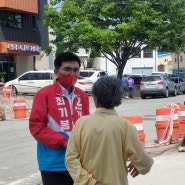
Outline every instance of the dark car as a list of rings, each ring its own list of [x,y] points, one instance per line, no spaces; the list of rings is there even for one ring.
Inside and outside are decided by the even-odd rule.
[[[170,77],[171,80],[175,82],[177,89],[177,94],[183,94],[181,93],[185,94],[185,83],[181,77]]]
[[[179,72],[178,76],[182,78],[184,82],[185,80],[185,72]]]

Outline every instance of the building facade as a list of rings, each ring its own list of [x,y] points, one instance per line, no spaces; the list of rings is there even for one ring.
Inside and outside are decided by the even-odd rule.
[[[157,66],[158,72],[165,72],[171,74],[173,73],[173,59],[172,61],[173,54],[168,52],[158,52],[158,59]]]
[[[43,60],[39,58],[42,48],[48,47],[48,28],[45,26],[43,26],[44,12],[44,4],[47,4],[47,0],[1,0],[0,3],[0,75],[4,73],[5,82],[15,78],[24,72],[30,70],[36,70],[36,64],[37,60]]]
[[[154,50],[143,49],[137,56],[128,60],[124,69],[123,74],[143,74],[147,75],[153,73],[151,72],[157,71],[157,52]],[[107,59],[103,57],[98,57],[94,59],[92,66],[92,68],[99,70],[103,70],[107,71],[109,75],[116,75],[117,73],[117,69],[115,65],[110,61]]]
[[[178,54],[166,52],[158,52],[158,64],[157,62],[158,67],[158,71],[163,71],[170,74],[174,74],[178,75],[179,72],[185,72],[185,53],[181,52]]]
[[[173,74],[178,74],[180,72],[185,72],[185,53],[182,52],[178,54],[174,54],[173,52],[172,57],[173,66],[171,70]]]

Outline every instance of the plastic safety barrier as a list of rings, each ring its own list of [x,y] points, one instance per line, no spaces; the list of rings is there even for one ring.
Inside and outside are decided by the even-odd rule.
[[[14,98],[13,103],[14,116],[16,119],[25,118],[26,118],[26,106],[25,99],[15,99]]]
[[[145,135],[143,127],[143,121],[141,116],[139,115],[125,115],[127,116],[123,116],[121,117],[127,119],[130,123],[134,125],[137,130],[138,134],[139,137],[142,145],[145,146]]]
[[[10,98],[11,96],[12,87],[10,86],[3,86],[2,93],[2,97],[6,98]]]
[[[179,107],[178,112],[179,126],[179,138],[183,138],[185,135],[185,105],[178,103],[177,104]]]
[[[156,109],[156,120],[155,125],[157,134],[157,138],[159,145],[167,145],[171,143],[178,143],[179,133],[179,123],[177,109],[174,105],[170,107],[170,105],[166,105],[166,106],[159,108]]]

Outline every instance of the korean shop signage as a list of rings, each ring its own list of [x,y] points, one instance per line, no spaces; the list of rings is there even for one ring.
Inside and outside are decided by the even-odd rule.
[[[22,44],[12,43],[8,43],[8,49],[12,51],[16,51],[31,52],[38,52],[38,54],[41,50],[41,47],[39,46],[32,45]]]

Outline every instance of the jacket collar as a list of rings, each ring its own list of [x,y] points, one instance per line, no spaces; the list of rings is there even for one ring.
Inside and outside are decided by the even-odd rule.
[[[118,115],[118,112],[114,109],[107,109],[102,107],[100,108],[96,108],[95,113],[96,114],[109,114]]]

